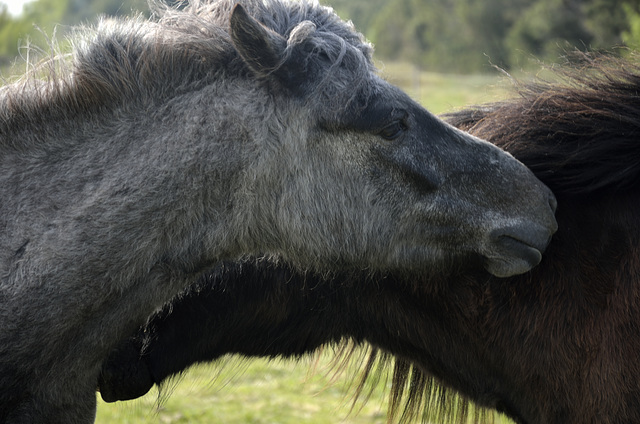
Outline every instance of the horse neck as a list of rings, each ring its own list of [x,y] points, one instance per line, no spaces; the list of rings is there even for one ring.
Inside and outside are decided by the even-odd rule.
[[[101,115],[86,114],[62,121],[50,119],[33,129],[28,125],[13,136],[24,135],[26,141],[17,141],[2,151],[0,163],[6,170],[0,177],[3,186],[26,191],[25,183],[40,190],[41,195],[25,196],[20,207],[32,213],[16,215],[16,206],[5,203],[0,209],[16,234],[7,233],[8,237],[36,240],[41,229],[32,226],[40,224],[42,216],[85,216],[88,227],[99,221],[107,234],[95,235],[97,242],[129,233],[128,240],[115,241],[114,245],[146,246],[145,250],[138,252],[143,261],[174,257],[190,263],[189,267],[212,266],[212,262],[199,264],[200,257],[191,246],[200,246],[202,257],[215,258],[232,250],[230,243],[234,236],[229,229],[232,214],[229,209],[234,187],[244,165],[233,123],[221,120],[220,125],[227,125],[227,131],[216,138],[215,124],[209,129],[199,121],[211,112],[206,106],[199,109],[191,106],[208,97],[201,92],[187,94],[160,105],[153,104],[104,110]],[[84,229],[69,229],[70,238]],[[152,234],[142,228],[158,230]],[[202,135],[210,129],[213,136]],[[118,231],[126,225],[128,231]],[[128,264],[138,263],[133,259]]]
[[[638,303],[637,277],[640,273],[640,225],[637,220],[640,210],[640,202],[636,193],[619,193],[611,195],[602,194],[570,198],[560,194],[557,214],[559,229],[545,253],[542,263],[527,274],[500,280],[482,273],[440,278],[386,279],[377,284],[377,291],[365,286],[354,288],[351,295],[358,298],[355,315],[352,308],[345,335],[358,340],[366,340],[399,358],[408,360],[424,372],[482,406],[499,407],[517,420],[536,422],[546,419],[545,405],[557,404],[567,414],[571,405],[580,403],[561,389],[577,384],[568,373],[581,359],[571,355],[591,348],[595,353],[605,334],[614,333],[616,322],[635,322],[634,314],[640,306],[629,307]],[[539,384],[529,381],[532,369],[542,370],[558,368],[553,376],[541,371],[541,378],[557,379],[545,390],[539,390]],[[594,361],[624,369],[625,357],[608,362],[601,357]],[[590,335],[595,328],[599,335]],[[547,359],[557,364],[544,363]]]
[[[559,197],[559,204],[557,214],[559,229],[552,241],[539,268],[532,271],[531,277],[572,292],[572,299],[582,299],[586,302],[600,304],[605,301],[608,294],[615,290],[614,286],[625,282],[626,274],[618,272],[639,259],[637,256],[640,250],[640,224],[637,219],[640,209],[640,197],[633,191],[614,193],[595,193],[565,198]]]
[[[559,193],[557,217],[559,228],[545,254],[541,264],[525,275],[505,280],[491,279],[483,295],[477,323],[469,327],[470,333],[476,332],[482,342],[466,346],[469,352],[477,351],[480,359],[477,368],[466,369],[466,375],[477,375],[473,384],[483,384],[501,394],[505,404],[512,405],[513,415],[524,417],[527,422],[554,422],[560,417],[580,416],[587,422],[596,422],[600,410],[618,410],[620,393],[614,384],[622,377],[611,370],[629,370],[637,355],[627,351],[627,342],[635,337],[624,329],[636,326],[640,295],[636,279],[640,272],[640,226],[636,218],[640,212],[640,200],[635,192],[620,192],[611,194],[595,193],[570,198]],[[588,389],[597,384],[597,375],[609,375],[612,382],[596,401]],[[483,383],[482,369],[493,369],[492,378]],[[631,381],[638,381],[640,375],[625,375]],[[618,346],[614,351],[608,351],[610,345]],[[549,411],[549,405],[554,405],[555,411]],[[540,381],[544,382],[544,390],[540,389]]]
[[[275,356],[296,357],[313,351],[324,343],[337,342],[345,333],[345,299],[341,284],[334,286],[333,282],[314,283],[313,276],[297,273],[288,266],[276,265],[264,261],[257,264],[230,263],[216,269],[214,273],[206,276],[177,302],[173,302],[154,318],[139,336],[139,340],[151,339],[148,364],[154,377],[158,383],[198,361],[212,360],[229,353],[237,353],[247,356]],[[303,290],[307,283],[315,285],[313,290]]]

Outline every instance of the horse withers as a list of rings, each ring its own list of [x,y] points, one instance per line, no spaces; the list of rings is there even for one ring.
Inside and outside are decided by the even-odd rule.
[[[372,47],[330,9],[311,2],[245,0],[241,5],[222,0],[177,10],[157,6],[154,20],[127,18],[103,21],[96,27],[77,30],[70,62],[48,62],[24,79],[0,90],[0,422],[88,423],[94,419],[96,382],[104,359],[123,337],[138,328],[155,310],[222,260],[262,253],[279,255],[298,267],[326,272],[340,269],[403,270],[482,264],[489,272],[502,277],[524,272],[537,264],[556,226],[553,195],[524,165],[496,147],[445,124],[377,75],[371,61]]]

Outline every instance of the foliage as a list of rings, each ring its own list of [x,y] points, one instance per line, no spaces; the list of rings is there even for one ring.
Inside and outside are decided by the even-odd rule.
[[[524,0],[494,0],[490,2],[479,2],[472,0],[394,0],[376,17],[368,34],[375,43],[380,56],[414,62],[429,70],[455,70],[460,72],[485,71],[490,64],[507,66],[505,49],[503,44],[506,30],[514,21]]]
[[[37,0],[25,5],[22,14],[17,17],[12,17],[4,4],[0,4],[0,68],[6,68],[14,62],[16,57],[23,55],[27,45],[48,51],[49,40],[55,33],[56,39],[61,39],[71,26],[84,22],[95,20],[98,15],[114,16],[131,14],[133,10],[143,11],[147,9],[145,0]]]
[[[526,67],[528,57],[549,61],[556,61],[568,50],[609,50],[617,46],[625,45],[623,34],[627,34],[632,24],[632,12],[640,12],[640,4],[626,0],[486,0],[481,2],[473,0],[390,0],[381,7],[371,7],[359,28],[375,43],[378,57],[407,61],[418,64],[425,69],[440,71],[453,71],[465,73],[485,72],[492,64],[508,69]],[[350,8],[344,10],[346,15],[358,23],[358,6],[368,0],[350,0]]]
[[[640,49],[640,12],[634,9],[629,3],[624,3],[622,9],[629,20],[629,29],[621,34],[625,44],[634,49]]]
[[[575,46],[580,48],[591,44],[593,36],[585,27],[585,14],[581,4],[575,1],[557,0],[542,0],[532,4],[523,11],[508,33],[506,45],[510,53],[509,65],[518,64],[518,56],[522,51],[542,59],[552,59],[558,55],[559,48],[570,50]]]
[[[414,63],[427,70],[466,73],[487,72],[492,64],[508,69],[527,67],[529,57],[547,61],[556,61],[566,51],[575,48],[586,50],[608,50],[616,46],[638,46],[640,2],[635,0],[359,0],[320,0],[332,5],[341,16],[352,21],[376,46],[377,58],[388,60],[400,60]],[[146,0],[36,0],[26,6],[24,15],[14,18],[0,4],[0,66],[5,66],[19,54],[18,46],[24,45],[29,37],[38,46],[47,46],[46,38],[33,28],[35,24],[45,34],[52,35],[54,24],[59,24],[57,34],[64,33],[69,25],[94,20],[98,14],[115,15],[147,10]],[[177,0],[163,0],[171,3]]]

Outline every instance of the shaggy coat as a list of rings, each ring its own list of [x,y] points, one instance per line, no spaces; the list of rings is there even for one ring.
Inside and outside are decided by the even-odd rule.
[[[223,0],[179,10],[157,10],[157,19],[134,18],[102,21],[97,27],[78,29],[70,63],[51,60],[21,81],[0,89],[0,423],[90,423],[94,420],[96,383],[103,360],[119,341],[140,326],[150,314],[222,260],[263,253],[282,255],[298,267],[326,271],[346,268],[379,270],[463,264],[470,255],[495,275],[506,276],[527,271],[538,262],[555,227],[553,195],[523,165],[498,148],[443,123],[375,74],[368,42],[329,9],[310,2],[245,0],[242,6]]]
[[[114,353],[105,367],[100,388],[105,399],[137,397],[153,385],[197,362],[208,361],[229,352],[252,356],[299,356],[327,343],[339,343],[344,339],[373,346],[371,358],[364,368],[366,376],[393,366],[390,418],[409,422],[422,415],[430,421],[467,422],[470,400],[485,408],[502,411],[521,424],[628,424],[640,422],[640,153],[640,67],[633,62],[584,56],[585,65],[561,71],[556,82],[539,82],[519,88],[519,98],[448,115],[447,120],[505,148],[533,170],[557,195],[559,228],[539,266],[525,274],[501,280],[479,270],[475,273],[454,271],[438,276],[426,271],[420,275],[340,275],[328,280],[318,275],[296,273],[286,265],[263,260],[221,266],[152,319],[142,332]],[[475,409],[475,423],[487,410]]]

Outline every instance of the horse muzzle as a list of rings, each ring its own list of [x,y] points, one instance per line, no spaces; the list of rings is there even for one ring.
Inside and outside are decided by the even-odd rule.
[[[542,259],[542,254],[550,243],[552,235],[557,231],[558,226],[554,216],[557,207],[557,203],[554,196],[549,191],[549,210],[543,212],[540,221],[526,220],[521,220],[504,225],[499,225],[489,232],[486,251],[482,254],[485,258],[485,268],[492,274],[498,277],[507,277],[524,273],[539,264]]]

